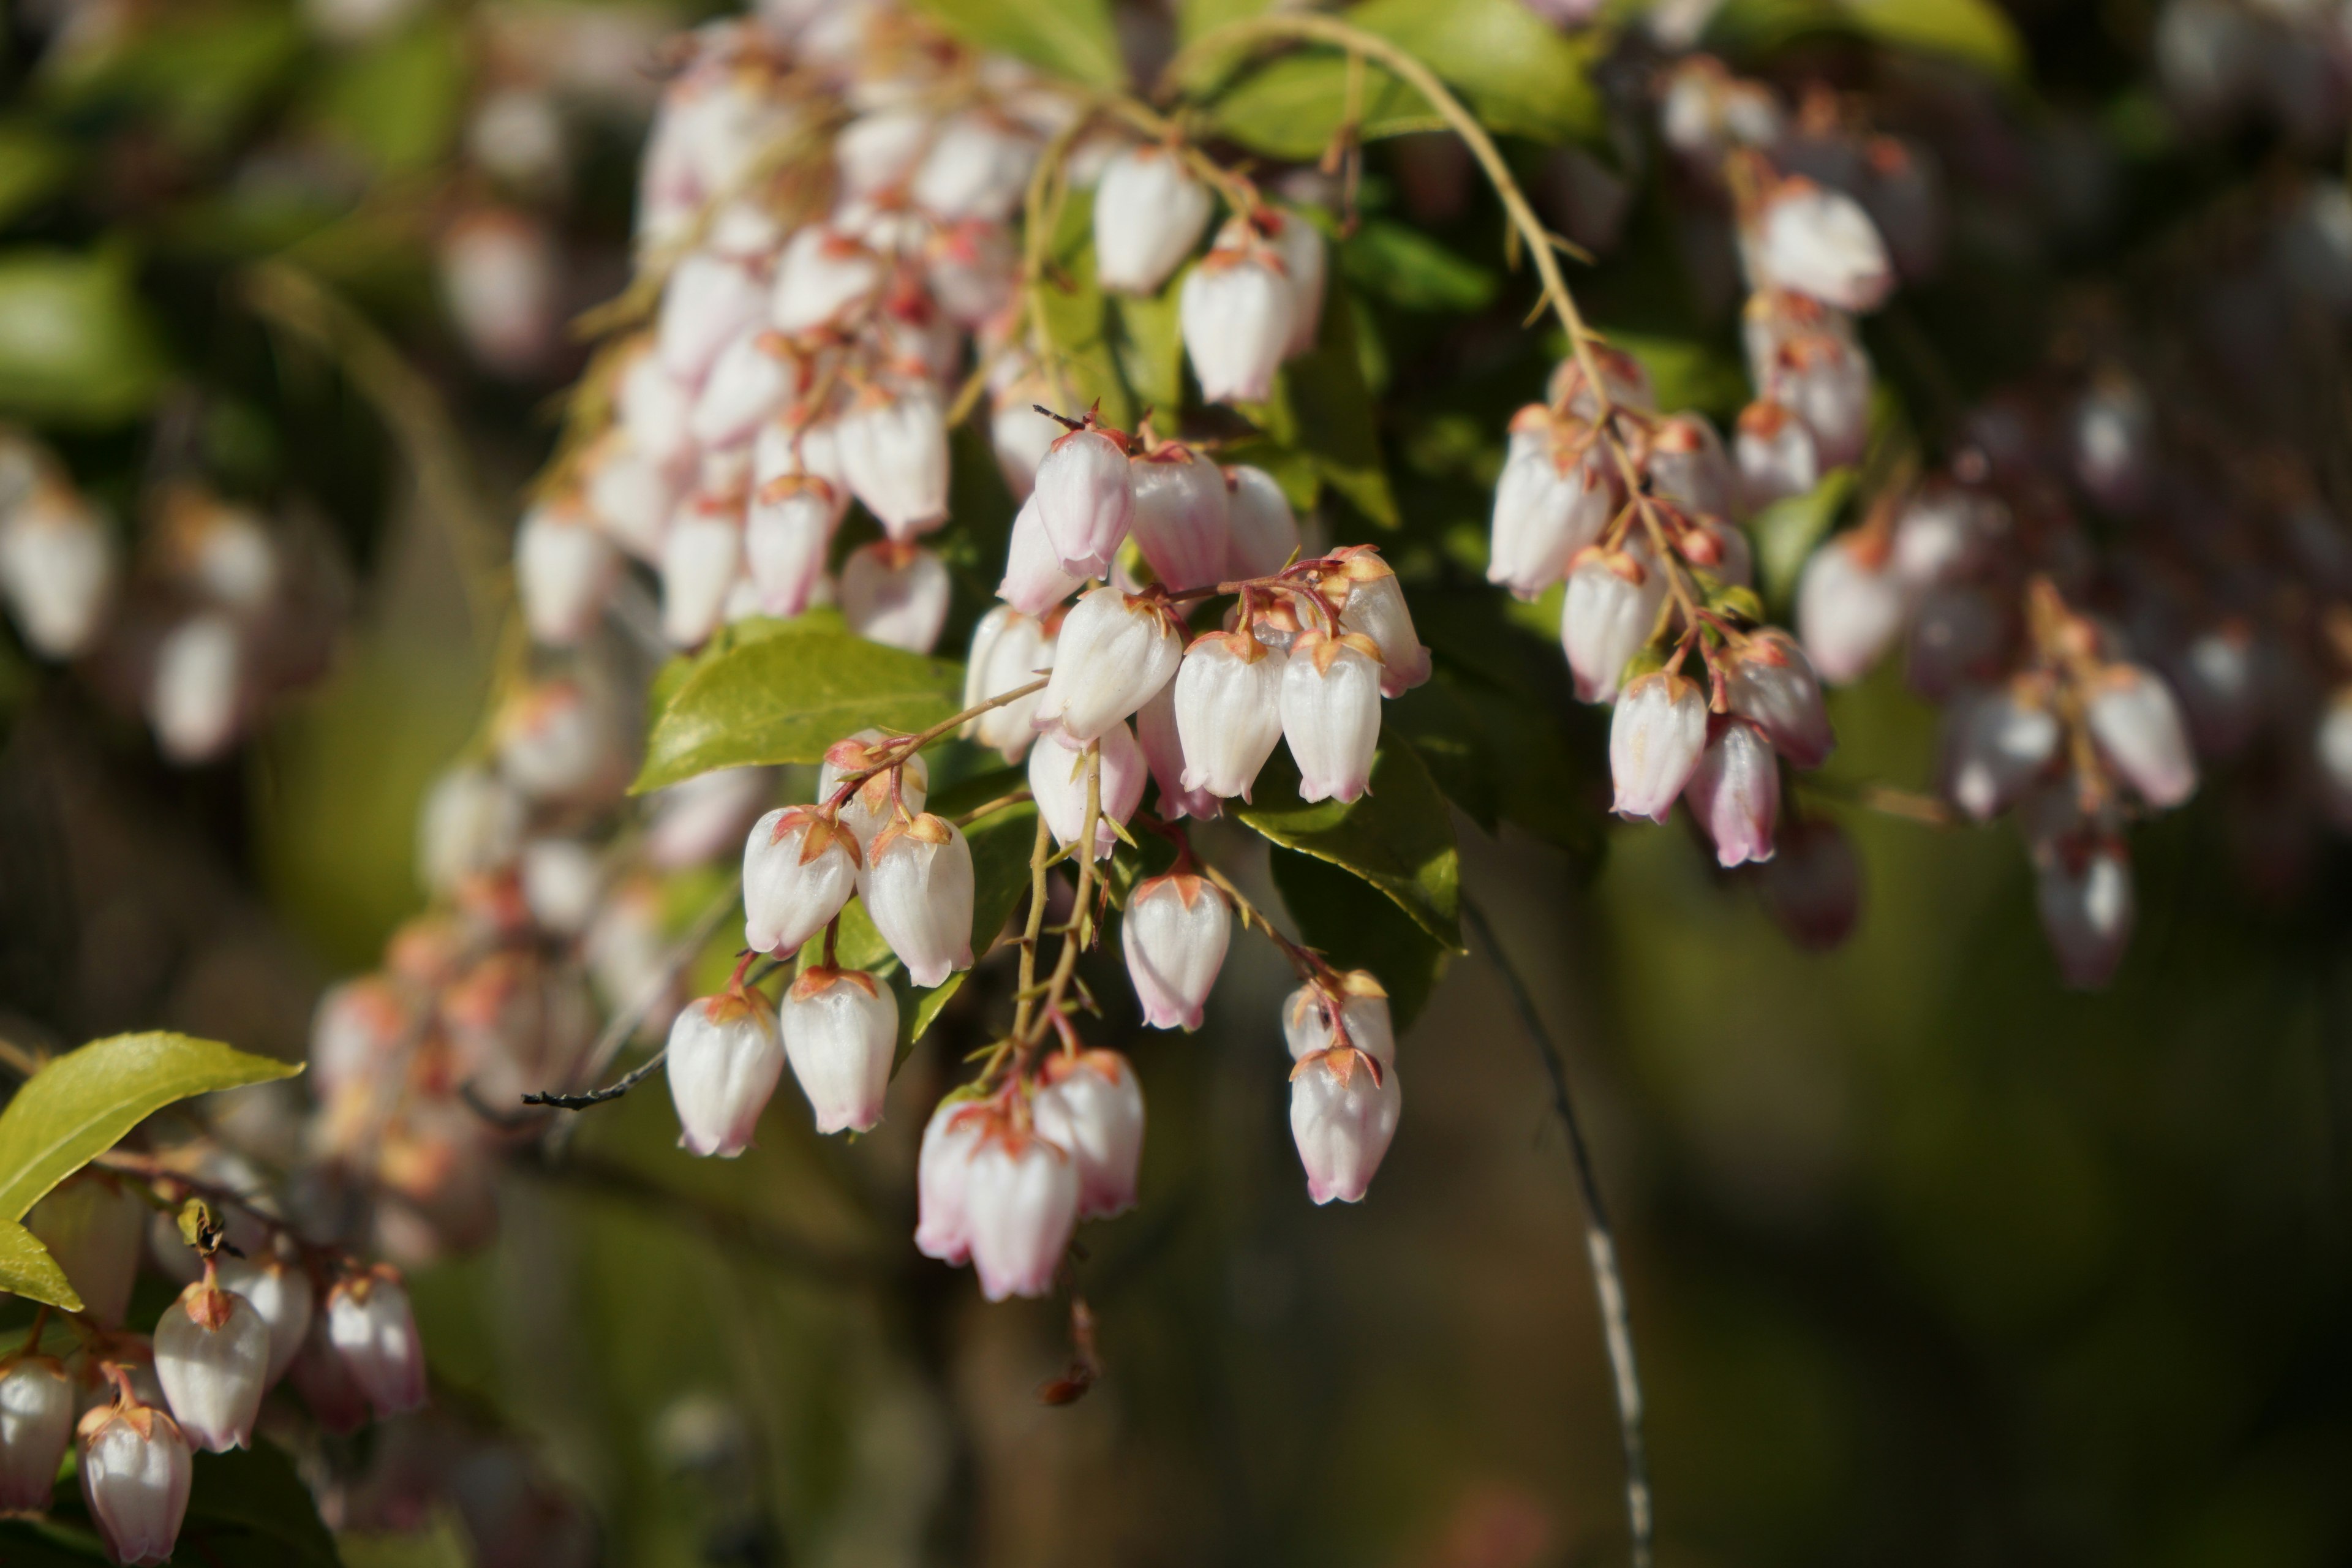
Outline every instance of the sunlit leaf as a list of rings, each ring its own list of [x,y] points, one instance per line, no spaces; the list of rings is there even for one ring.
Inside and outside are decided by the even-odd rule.
[[[1592,66],[1609,41],[1605,29],[1595,28],[1565,37],[1518,0],[1450,0],[1440,5],[1423,0],[1370,0],[1344,14],[1348,22],[1401,45],[1464,97],[1489,131],[1554,142],[1595,136],[1601,126],[1601,105],[1591,79]]]
[[[245,1053],[223,1044],[167,1031],[113,1036],[55,1058],[31,1078],[0,1113],[0,1219],[20,1219],[46,1193],[117,1142],[146,1116],[169,1104],[195,1095],[289,1077],[300,1071],[300,1065]]]
[[[117,421],[145,409],[160,392],[168,371],[160,342],[132,279],[129,258],[117,251],[87,256],[49,250],[21,250],[0,255],[0,408],[48,419],[92,423]]]
[[[1108,5],[1102,0],[1056,0],[1049,6],[1032,0],[917,0],[918,7],[971,46],[1016,56],[1057,75],[1091,87],[1117,89],[1126,85],[1127,75]]]
[[[1481,310],[1492,300],[1500,281],[1492,270],[1469,260],[1417,230],[1391,220],[1371,217],[1340,247],[1341,271],[1369,291],[1407,310],[1465,312]]]
[[[1453,950],[1462,947],[1458,925],[1459,867],[1456,847],[1444,800],[1409,742],[1392,734],[1385,738],[1375,762],[1369,792],[1353,804],[1325,801],[1307,805],[1297,798],[1297,774],[1286,750],[1278,751],[1256,780],[1255,803],[1237,804],[1233,815],[1275,843],[1341,867],[1384,894],[1434,939]]]
[[[0,1290],[70,1311],[81,1311],[84,1304],[62,1269],[40,1240],[24,1226],[11,1221],[0,1221]]]
[[[2025,47],[2008,15],[1989,0],[1844,0],[1844,8],[1863,33],[1880,42],[1952,58],[2003,79],[2017,79],[2024,75]]]
[[[1337,52],[1318,51],[1277,56],[1252,68],[1217,94],[1208,112],[1218,132],[1257,153],[1278,159],[1303,162],[1319,157],[1347,118],[1348,65]],[[1443,129],[1444,121],[1418,92],[1377,66],[1365,69],[1357,130],[1360,141],[1370,142],[1398,135]]]

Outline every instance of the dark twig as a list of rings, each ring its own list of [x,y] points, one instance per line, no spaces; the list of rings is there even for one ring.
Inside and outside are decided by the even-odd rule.
[[[621,1098],[661,1067],[666,1058],[666,1043],[645,1062],[612,1083],[597,1089],[576,1094],[551,1092],[528,1093],[522,1096],[522,1103],[528,1106],[542,1106],[569,1110],[577,1110]]]
[[[1496,936],[1481,908],[1465,894],[1460,900],[1464,921],[1474,930],[1503,979],[1549,1080],[1554,1108],[1567,1132],[1575,1176],[1585,1213],[1585,1238],[1613,1383],[1626,1473],[1625,1489],[1633,1568],[1649,1568],[1653,1557],[1654,1524],[1643,1431],[1644,1402],[1636,1365],[1625,1293],[1613,1235],[1580,1122],[1575,1109],[1564,1063],[1522,979]]]

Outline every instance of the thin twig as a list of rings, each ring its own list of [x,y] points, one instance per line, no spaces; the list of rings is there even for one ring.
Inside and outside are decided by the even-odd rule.
[[[576,1094],[547,1092],[529,1093],[522,1096],[522,1103],[528,1106],[545,1106],[565,1110],[577,1110],[621,1098],[661,1067],[666,1058],[666,1043],[642,1064],[614,1082],[600,1089]]]
[[[1613,1383],[1626,1474],[1625,1487],[1633,1568],[1649,1568],[1654,1550],[1654,1521],[1643,1431],[1644,1402],[1636,1364],[1628,1309],[1614,1237],[1561,1058],[1524,982],[1495,934],[1480,906],[1465,893],[1460,903],[1465,922],[1474,930],[1501,975],[1549,1080],[1554,1107],[1569,1139],[1574,1173],[1585,1214],[1585,1238]]]
[[[991,800],[954,818],[954,825],[960,828],[968,827],[982,818],[1034,799],[1033,792],[1024,787]]]

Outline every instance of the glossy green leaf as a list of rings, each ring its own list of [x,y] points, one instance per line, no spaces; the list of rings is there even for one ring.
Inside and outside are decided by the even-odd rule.
[[[1385,737],[1375,761],[1369,792],[1354,803],[1302,803],[1297,796],[1297,775],[1286,750],[1278,750],[1256,781],[1255,804],[1240,804],[1233,815],[1275,843],[1342,868],[1382,892],[1435,940],[1452,950],[1462,948],[1458,925],[1459,868],[1456,846],[1444,799],[1410,742],[1394,734]]]
[[[1066,200],[1049,252],[1049,271],[1040,286],[1038,321],[1048,358],[1046,369],[1071,406],[1062,411],[1073,415],[1099,401],[1104,421],[1122,428],[1131,427],[1135,413],[1114,346],[1106,300],[1096,280],[1092,237],[1092,191],[1072,190]]]
[[[1500,282],[1496,273],[1403,224],[1377,217],[1366,220],[1339,249],[1342,273],[1367,290],[1407,310],[1474,313],[1490,303]]]
[[[1344,496],[1369,519],[1383,526],[1396,527],[1400,518],[1383,466],[1373,404],[1357,349],[1354,312],[1344,289],[1328,290],[1316,347],[1283,366],[1272,402],[1243,409],[1276,447],[1293,448],[1310,461],[1317,477]]]
[[[2027,58],[2023,43],[2009,16],[1990,0],[1844,0],[1844,10],[1864,35],[1879,42],[1951,58],[2006,79],[2022,79]]]
[[[821,625],[761,637],[695,662],[667,693],[652,723],[644,764],[631,790],[640,794],[722,767],[820,762],[828,745],[861,729],[874,727],[912,732],[957,711],[963,676],[960,666],[865,641],[841,629]]]
[[[1013,55],[1072,81],[1097,88],[1118,89],[1127,85],[1127,73],[1106,0],[1055,0],[1049,5],[1032,0],[917,0],[918,7],[973,47]]]
[[[1489,131],[1552,142],[1595,137],[1601,128],[1601,103],[1591,79],[1594,64],[1610,41],[1606,29],[1595,28],[1564,36],[1518,0],[1449,0],[1439,5],[1425,0],[1370,0],[1344,14],[1347,21],[1402,46],[1464,97]]]
[[[1172,434],[1184,400],[1184,352],[1181,339],[1179,301],[1183,275],[1180,270],[1155,297],[1111,296],[1114,351],[1124,378],[1140,404],[1160,411],[1160,429]]]
[[[1746,523],[1755,548],[1759,584],[1768,607],[1784,613],[1792,604],[1797,582],[1807,558],[1833,527],[1855,485],[1854,470],[1842,468],[1831,470],[1811,491],[1777,501],[1751,517]]]
[[[1387,990],[1392,1016],[1400,1030],[1419,1015],[1453,954],[1394,904],[1364,897],[1361,883],[1342,869],[1311,856],[1276,849],[1270,858],[1272,878],[1305,943],[1320,951],[1340,969],[1369,969]]]
[[[0,1220],[0,1290],[70,1311],[80,1311],[84,1305],[65,1273],[40,1240],[20,1223]]]
[[[110,423],[140,413],[159,395],[168,371],[161,344],[133,281],[128,258],[119,253],[83,255],[49,250],[20,250],[0,255],[0,408],[41,418],[80,423]]]
[[[167,1105],[195,1095],[290,1077],[301,1070],[300,1065],[240,1052],[226,1045],[166,1031],[117,1036],[95,1042],[49,1061],[0,1111],[0,1219],[18,1219],[58,1184],[107,1150],[147,1116]]]
[[[1254,67],[1217,92],[1207,112],[1217,132],[1255,152],[1285,161],[1310,161],[1320,156],[1346,119],[1348,66],[1337,52],[1318,51],[1280,55]],[[1444,121],[1417,91],[1377,66],[1366,68],[1357,135],[1363,142],[1444,128]]]

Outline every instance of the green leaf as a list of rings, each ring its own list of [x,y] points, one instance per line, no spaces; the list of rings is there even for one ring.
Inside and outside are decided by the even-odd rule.
[[[1048,274],[1040,285],[1038,323],[1050,360],[1047,370],[1065,390],[1071,407],[1060,411],[1073,416],[1098,400],[1105,422],[1125,429],[1131,426],[1136,413],[1112,342],[1105,298],[1096,280],[1092,235],[1092,191],[1074,190],[1067,195],[1050,248]]]
[[[1224,26],[1262,14],[1272,7],[1273,0],[1178,0],[1175,7],[1180,44],[1188,45]]]
[[[1611,330],[1606,335],[1612,345],[1632,355],[1648,374],[1660,411],[1695,409],[1727,424],[1752,397],[1746,373],[1737,357],[1717,343],[1704,340]]]
[[[1750,518],[1746,523],[1755,547],[1759,581],[1767,605],[1783,612],[1791,605],[1799,576],[1811,552],[1832,529],[1855,484],[1854,470],[1840,467],[1823,477],[1812,490],[1772,503]]]
[[[1492,837],[1506,820],[1536,837],[1586,858],[1597,853],[1605,833],[1605,818],[1595,807],[1596,786],[1583,747],[1570,744],[1570,727],[1547,706],[1536,708],[1518,696],[1441,668],[1431,681],[1389,704],[1385,722],[1412,742],[1439,790]]]
[[[236,1563],[240,1568],[341,1568],[336,1543],[319,1516],[315,1501],[286,1455],[267,1438],[257,1438],[250,1449],[197,1454],[194,1458],[190,1500],[178,1555],[195,1563]]]
[[[1397,527],[1400,518],[1383,467],[1371,395],[1363,377],[1352,308],[1343,289],[1328,289],[1316,347],[1286,363],[1278,376],[1274,401],[1243,410],[1277,447],[1293,448],[1308,458],[1318,478],[1338,490],[1370,521],[1386,527]]]
[[[1596,59],[1613,40],[1601,27],[1565,37],[1517,0],[1450,0],[1440,5],[1423,0],[1370,0],[1344,14],[1347,21],[1403,47],[1464,97],[1489,131],[1549,142],[1596,138],[1602,128],[1602,108],[1591,77]]]
[[[1412,228],[1389,219],[1370,218],[1339,248],[1342,273],[1367,289],[1407,310],[1459,313],[1481,310],[1493,300],[1499,282],[1496,274]]]
[[[1276,849],[1269,859],[1272,878],[1306,944],[1320,950],[1339,968],[1370,970],[1387,990],[1393,1021],[1401,1031],[1421,1012],[1452,953],[1395,906],[1384,900],[1365,899],[1360,883],[1347,872],[1310,856]]]
[[[1307,805],[1297,798],[1297,775],[1286,750],[1277,751],[1257,780],[1255,803],[1239,805],[1234,816],[1274,843],[1342,868],[1382,892],[1437,942],[1457,952],[1462,947],[1458,924],[1459,859],[1446,804],[1411,743],[1400,735],[1389,735],[1377,753],[1368,793],[1351,805],[1328,800]]]
[[[1155,297],[1111,295],[1115,353],[1125,381],[1141,403],[1161,412],[1163,432],[1173,433],[1184,399],[1184,354],[1181,331],[1179,300],[1184,272],[1180,270]]]
[[[0,408],[47,419],[93,424],[114,423],[144,410],[160,393],[168,370],[152,321],[136,290],[128,257],[118,250],[88,255],[29,249],[0,254]]]
[[[39,1239],[25,1226],[13,1221],[0,1221],[0,1290],[70,1311],[82,1311],[84,1304],[58,1264]]]
[[[1278,56],[1255,68],[1216,95],[1208,111],[1216,132],[1253,151],[1278,160],[1303,162],[1319,158],[1346,118],[1348,67],[1340,54],[1320,51]],[[1444,129],[1444,123],[1420,93],[1378,66],[1366,68],[1358,135],[1364,142]],[[1213,73],[1205,71],[1192,78],[1197,84]]]
[[[72,168],[72,150],[68,143],[35,126],[20,122],[0,126],[0,223],[9,223],[58,191]]]
[[[631,792],[643,793],[722,767],[819,762],[831,743],[867,726],[912,732],[954,714],[961,703],[961,667],[863,640],[843,630],[819,626],[765,636],[695,662],[663,702],[651,727],[645,762]]]
[[[1990,0],[1844,0],[1844,9],[1860,31],[1875,41],[1954,58],[2008,81],[2022,80],[2027,58],[2023,44],[2009,16]]]
[[[367,47],[334,66],[321,81],[319,116],[330,132],[386,173],[421,173],[442,159],[457,134],[467,87],[466,46],[454,24],[438,18],[425,18],[406,29]]]
[[[113,1036],[55,1058],[31,1078],[0,1113],[0,1219],[19,1219],[58,1184],[110,1148],[140,1121],[162,1107],[195,1095],[290,1077],[301,1070],[300,1065],[240,1052],[224,1044],[165,1031]]]
[[[1049,5],[1032,0],[917,0],[918,7],[972,47],[1013,55],[1061,77],[1087,86],[1116,89],[1128,86],[1128,75],[1106,0],[1055,0]]]

